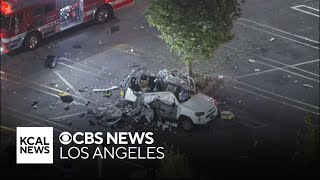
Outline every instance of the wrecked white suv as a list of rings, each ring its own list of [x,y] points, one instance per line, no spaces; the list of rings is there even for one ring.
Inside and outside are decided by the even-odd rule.
[[[136,102],[138,98],[142,97],[143,103],[149,110],[152,109],[153,114],[148,113],[145,118],[150,122],[157,118],[158,120],[167,119],[176,121],[184,130],[189,131],[193,128],[194,125],[202,125],[206,124],[219,116],[219,112],[216,100],[203,94],[197,92],[194,81],[192,78],[173,71],[163,70],[154,75],[147,75],[143,70],[139,69],[138,71],[134,71],[126,76],[124,78],[121,84],[121,88],[122,94],[125,100],[133,102]]]

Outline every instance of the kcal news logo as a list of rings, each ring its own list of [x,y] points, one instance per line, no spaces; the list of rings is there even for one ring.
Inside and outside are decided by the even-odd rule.
[[[17,164],[53,164],[53,127],[17,127],[17,133],[16,142],[17,150],[16,148],[17,154]]]

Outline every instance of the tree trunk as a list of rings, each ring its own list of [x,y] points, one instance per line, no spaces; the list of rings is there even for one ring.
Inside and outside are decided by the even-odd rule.
[[[191,61],[187,61],[186,64],[186,65],[188,76],[193,77],[192,64],[192,62]]]

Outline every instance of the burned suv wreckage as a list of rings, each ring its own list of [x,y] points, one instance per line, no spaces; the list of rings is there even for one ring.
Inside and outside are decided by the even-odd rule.
[[[165,120],[163,119],[174,121],[181,126],[184,130],[189,131],[193,128],[194,125],[203,125],[218,117],[219,113],[216,100],[203,94],[197,92],[194,80],[191,78],[178,72],[177,70],[169,71],[165,69],[160,71],[156,74],[148,74],[142,69],[138,69],[125,76],[121,83],[121,96],[127,101],[134,103],[134,106],[140,110],[135,112],[138,113],[149,122],[160,121]]]

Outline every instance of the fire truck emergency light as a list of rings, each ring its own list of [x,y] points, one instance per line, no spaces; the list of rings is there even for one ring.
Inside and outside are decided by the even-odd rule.
[[[12,7],[13,6],[8,3],[3,1],[1,1],[1,12],[5,14],[11,14],[13,12]]]

